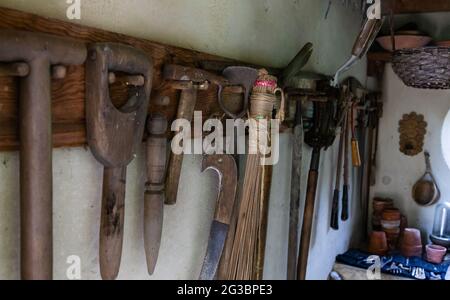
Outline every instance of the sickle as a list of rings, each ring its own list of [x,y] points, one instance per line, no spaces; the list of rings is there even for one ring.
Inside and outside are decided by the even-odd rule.
[[[207,249],[199,280],[214,280],[220,259],[224,248],[225,241],[227,236],[237,189],[237,167],[234,158],[230,155],[212,155],[203,157],[202,168],[203,172],[209,169],[215,170],[219,176],[219,193],[214,218],[211,227]]]

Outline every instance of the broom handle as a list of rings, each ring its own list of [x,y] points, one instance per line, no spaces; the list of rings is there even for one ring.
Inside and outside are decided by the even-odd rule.
[[[306,276],[308,257],[309,255],[310,241],[312,229],[314,211],[315,201],[318,179],[319,172],[318,172],[320,160],[320,147],[315,147],[312,154],[310,171],[309,172],[305,204],[301,236],[299,253],[297,271],[299,280],[305,280]]]

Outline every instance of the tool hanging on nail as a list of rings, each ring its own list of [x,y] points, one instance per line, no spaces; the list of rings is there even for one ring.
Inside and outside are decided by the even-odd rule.
[[[213,221],[211,226],[207,249],[199,279],[202,280],[211,280],[215,279],[217,273],[217,269],[221,258],[228,232],[233,210],[237,188],[237,165],[232,155],[210,155],[203,157],[202,166],[202,171],[211,170],[216,171],[219,176],[219,189],[216,208]]]
[[[163,114],[155,113],[150,115],[147,124],[148,138],[146,142],[146,159],[147,179],[146,190],[144,198],[144,242],[147,264],[148,272],[151,276],[154,272],[159,254],[161,239],[163,222],[165,194],[164,185],[166,172],[167,150],[167,143],[166,132],[168,128],[168,123],[166,118]]]
[[[126,170],[127,166],[134,158],[138,148],[142,142],[152,85],[153,69],[153,60],[140,50],[125,45],[112,43],[89,44],[88,51],[88,58],[86,66],[86,105],[87,135],[88,143],[93,154],[98,161],[104,165],[102,203],[100,231],[100,271],[103,279],[115,279],[119,273],[123,241]],[[128,102],[123,106],[117,109],[111,102],[109,90],[109,77],[110,71],[114,71],[143,76],[145,83],[141,86],[131,88]]]
[[[163,73],[163,77],[171,86],[173,88],[181,90],[177,114],[177,119],[179,120],[183,119],[189,122],[192,121],[197,100],[197,92],[200,90],[207,90],[210,84],[214,84],[220,86],[229,86],[228,82],[224,77],[199,69],[170,64],[164,66]],[[176,203],[180,177],[183,160],[183,154],[178,154],[170,153],[169,162],[167,173],[165,186],[166,192],[166,204],[173,205]],[[176,134],[180,132],[175,132]]]
[[[348,95],[346,100],[348,101],[349,108],[346,113],[346,119],[344,125],[344,167],[343,174],[344,182],[343,189],[342,202],[341,221],[347,221],[349,217],[349,192],[350,188],[349,167],[349,146],[350,142],[349,138],[349,133],[350,129],[352,104],[349,100]]]
[[[287,280],[296,280],[299,228],[299,216],[301,176],[304,136],[303,111],[302,104],[308,100],[308,94],[316,92],[317,86],[317,82],[322,78],[315,74],[300,71],[307,63],[313,52],[313,44],[307,43],[289,64],[282,73],[282,84],[287,100],[291,102],[295,107],[293,130],[292,170],[291,177],[290,207],[289,216],[289,235],[288,239]]]
[[[56,36],[22,31],[0,30],[0,61],[8,64],[2,66],[0,73],[21,77],[20,82],[19,128],[20,134],[20,205],[21,209],[20,228],[20,239],[21,249],[20,260],[21,278],[25,280],[51,280],[53,271],[52,220],[52,123],[51,96],[51,68],[56,65],[82,65],[86,59],[86,47],[85,43]]]
[[[366,54],[382,27],[384,21],[384,17],[380,19],[366,19],[356,40],[352,50],[352,54],[350,58],[336,73],[333,80],[331,82],[331,86],[337,87],[339,84],[340,75],[348,70],[360,60]]]
[[[341,92],[342,98],[341,105],[345,106],[343,107],[341,113],[344,118],[341,126],[341,130],[340,134],[338,156],[337,161],[337,165],[335,183],[335,187],[332,202],[332,206],[330,226],[332,229],[337,230],[339,229],[339,210],[340,190],[343,161],[344,150],[345,146],[345,130],[347,121],[346,117],[347,113],[347,105],[345,101],[346,88],[345,86]]]
[[[300,280],[305,280],[306,276],[308,260],[314,213],[317,186],[319,175],[320,155],[321,149],[326,149],[333,144],[335,139],[336,125],[335,112],[336,114],[335,101],[332,96],[325,101],[314,101],[314,114],[312,127],[305,135],[305,141],[309,146],[313,148],[310,169],[308,179],[303,219],[297,269],[297,278]]]

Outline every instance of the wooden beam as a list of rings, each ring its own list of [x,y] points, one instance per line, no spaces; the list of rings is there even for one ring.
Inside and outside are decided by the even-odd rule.
[[[383,15],[389,15],[393,9],[394,14],[410,14],[421,13],[444,12],[450,12],[450,0],[381,0],[382,12]]]
[[[153,59],[155,72],[154,73],[152,94],[170,100],[167,106],[158,106],[157,103],[161,103],[160,99],[151,99],[149,112],[163,112],[170,123],[174,119],[177,111],[179,92],[166,86],[162,85],[162,66],[167,63],[178,64],[193,67],[200,67],[205,62],[215,62],[216,66],[227,65],[241,65],[242,63],[216,56],[185,49],[165,45],[124,35],[43,17],[27,13],[0,7],[0,29],[12,29],[46,33],[56,35],[69,37],[90,43],[101,42],[116,42],[130,45],[142,50]],[[76,67],[68,67],[66,77],[59,79],[55,78],[52,82],[52,103],[53,139],[54,147],[63,147],[82,146],[86,144],[85,111],[85,66]],[[16,150],[19,145],[18,134],[18,77],[0,77],[0,151]],[[222,115],[221,110],[217,102],[217,86],[213,86],[207,91],[199,91],[196,110],[202,111],[204,120],[215,114]],[[119,81],[111,85],[111,96],[113,104],[120,106],[127,101],[128,86]],[[232,102],[240,103],[240,95],[224,95]]]

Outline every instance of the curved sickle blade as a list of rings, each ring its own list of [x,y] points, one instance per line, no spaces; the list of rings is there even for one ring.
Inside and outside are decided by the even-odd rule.
[[[212,280],[215,278],[217,270],[224,247],[228,231],[237,188],[237,167],[234,158],[229,155],[213,155],[209,156],[204,156],[202,164],[202,172],[212,168],[218,173],[220,181],[219,184],[219,194],[214,219],[212,223],[210,233],[207,250],[199,279],[202,280]]]

